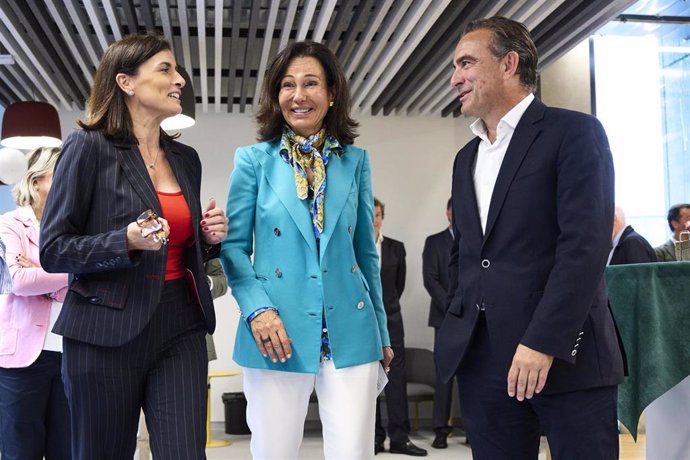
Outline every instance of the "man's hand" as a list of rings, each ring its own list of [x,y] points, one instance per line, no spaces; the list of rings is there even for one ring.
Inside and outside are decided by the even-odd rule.
[[[508,374],[507,383],[507,392],[510,397],[516,397],[520,401],[531,398],[542,391],[546,382],[548,373],[553,362],[553,356],[534,350],[520,343],[517,348]]]

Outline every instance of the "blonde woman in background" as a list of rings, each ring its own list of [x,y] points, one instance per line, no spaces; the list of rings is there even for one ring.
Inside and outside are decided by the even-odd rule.
[[[6,247],[6,258],[12,285],[12,293],[0,296],[0,434],[0,451],[3,460],[70,459],[70,414],[61,378],[62,338],[50,332],[60,311],[68,280],[67,274],[49,274],[41,268],[39,260],[39,228],[46,198],[52,183],[53,170],[60,153],[59,148],[40,148],[30,154],[28,170],[13,190],[17,208],[0,216],[0,236]]]

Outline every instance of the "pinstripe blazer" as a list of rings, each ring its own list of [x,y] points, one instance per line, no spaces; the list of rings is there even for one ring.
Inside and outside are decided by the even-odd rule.
[[[156,251],[127,251],[126,226],[148,207],[163,216],[152,182],[136,145],[110,141],[97,131],[76,130],[66,140],[54,174],[54,181],[45,206],[40,238],[40,258],[43,268],[49,272],[65,272],[73,274],[61,313],[53,331],[73,339],[101,346],[119,346],[137,336],[148,323],[156,308],[163,287],[167,252],[166,248]],[[196,150],[174,141],[163,143],[164,150],[190,209],[196,243],[186,249],[184,256],[186,272],[192,293],[202,310],[208,331],[212,333],[215,327],[213,304],[202,262],[218,254],[220,245],[206,246],[200,239],[199,221],[201,216],[200,194],[201,166]]]

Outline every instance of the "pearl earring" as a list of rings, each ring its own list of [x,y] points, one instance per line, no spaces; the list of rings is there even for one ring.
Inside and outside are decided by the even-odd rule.
[[[128,90],[127,94],[130,96],[133,96],[134,95],[134,91],[132,90]]]
[[[330,101],[329,103],[329,107],[333,107],[334,105],[334,101]]]

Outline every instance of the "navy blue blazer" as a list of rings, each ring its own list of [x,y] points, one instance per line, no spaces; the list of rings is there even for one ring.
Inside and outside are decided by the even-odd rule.
[[[613,252],[609,265],[641,263],[652,263],[657,262],[657,257],[654,249],[646,239],[635,231],[632,226],[627,225],[624,230]]]
[[[612,158],[604,129],[596,118],[580,113],[548,107],[534,99],[517,125],[499,172],[490,203],[486,228],[482,231],[475,193],[473,175],[479,139],[475,138],[459,151],[455,161],[452,187],[455,240],[451,251],[449,301],[448,312],[440,329],[436,349],[439,370],[446,381],[452,377],[468,348],[481,306],[485,309],[488,330],[495,357],[507,373],[518,343],[555,357],[543,393],[554,393],[620,383],[623,378],[623,361],[612,316],[608,306],[604,272],[610,248],[614,206],[614,175]]]
[[[148,323],[158,304],[164,280],[167,251],[165,247],[158,251],[127,251],[126,228],[142,212],[149,208],[164,217],[152,182],[136,145],[111,141],[98,131],[76,130],[65,140],[62,153],[55,168],[53,182],[43,214],[40,238],[40,258],[43,268],[49,272],[64,272],[72,274],[69,289],[53,332],[69,338],[100,346],[121,346],[138,335]],[[206,246],[200,238],[201,207],[200,202],[201,165],[196,150],[173,141],[163,143],[166,155],[191,212],[195,241],[184,253],[185,268],[192,294],[202,310],[209,334],[215,329],[215,316],[212,300],[203,266],[203,261],[219,254],[220,245]]]
[[[435,328],[440,326],[446,313],[446,300],[448,295],[449,279],[449,265],[450,251],[453,241],[453,237],[449,229],[446,229],[441,232],[431,235],[426,238],[423,250],[423,283],[431,298],[428,321],[428,325]]]
[[[381,277],[383,302],[386,313],[387,321],[387,327],[390,338],[391,345],[395,347],[404,347],[404,328],[400,300],[405,287],[406,275],[406,252],[403,242],[384,236],[381,245]]]

